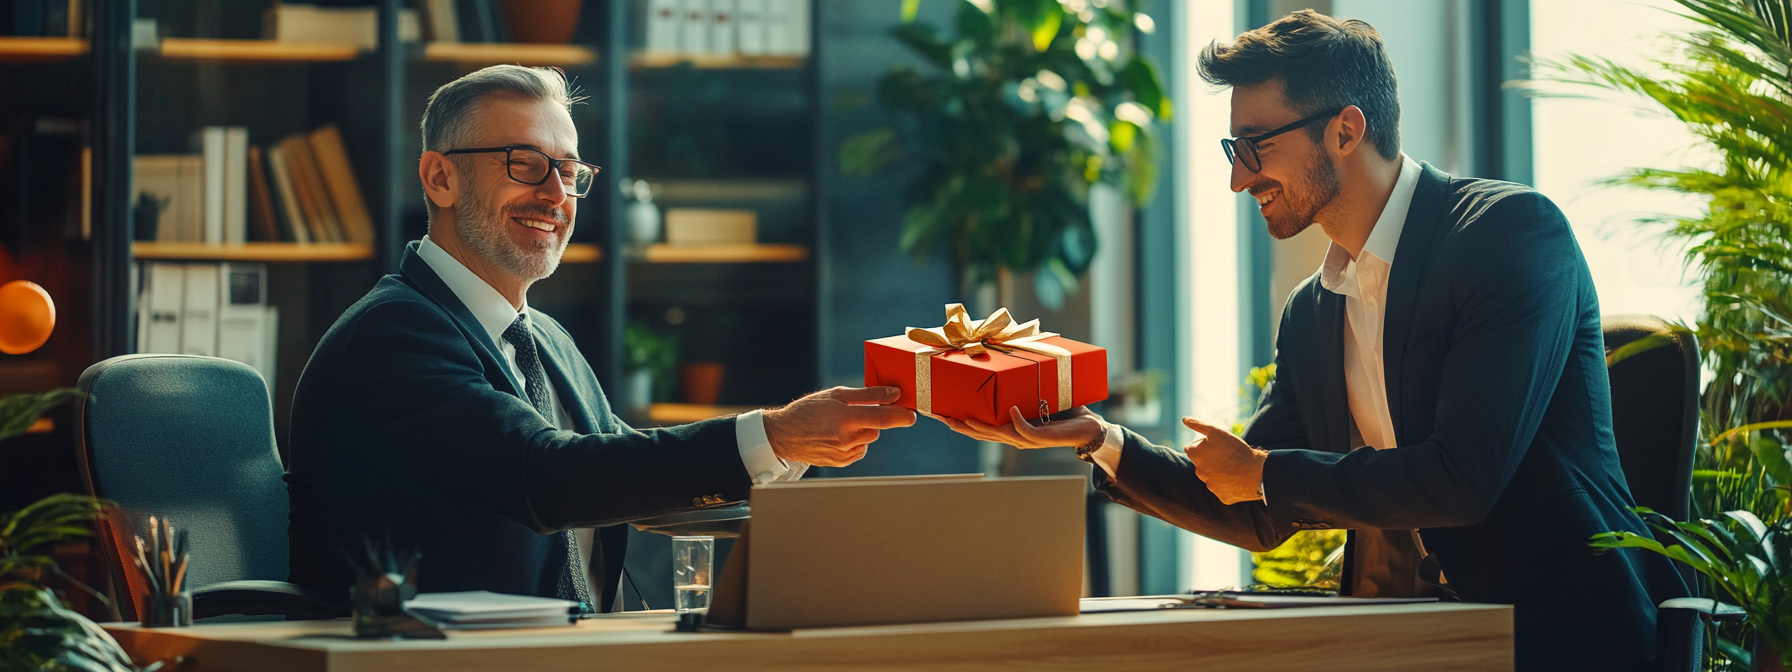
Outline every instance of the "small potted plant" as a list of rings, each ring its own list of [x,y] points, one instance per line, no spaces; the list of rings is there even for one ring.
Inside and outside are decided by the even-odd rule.
[[[656,399],[668,397],[678,360],[678,340],[676,335],[657,331],[640,321],[629,322],[625,329],[624,338],[626,365],[629,371],[626,405],[630,408],[644,408]]]

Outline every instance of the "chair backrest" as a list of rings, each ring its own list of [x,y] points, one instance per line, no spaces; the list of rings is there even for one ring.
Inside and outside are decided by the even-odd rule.
[[[135,535],[147,537],[149,516],[166,517],[175,528],[188,530],[191,555],[186,584],[193,588],[231,580],[284,580],[288,577],[287,497],[282,481],[283,470],[275,444],[271,404],[265,382],[253,368],[231,360],[184,355],[142,354],[111,358],[89,367],[77,384],[88,395],[78,407],[78,430],[83,476],[90,494],[116,501],[119,510],[108,516],[106,552],[113,569],[123,576],[132,599],[119,601],[126,619],[148,589],[132,562]]]
[[[1700,376],[1698,346],[1693,335],[1653,316],[1623,315],[1603,319],[1604,344],[1608,354],[1620,347],[1654,335],[1661,344],[1620,359],[1609,367],[1614,429],[1621,467],[1636,503],[1683,522],[1689,517],[1692,471],[1697,439],[1699,383]]]

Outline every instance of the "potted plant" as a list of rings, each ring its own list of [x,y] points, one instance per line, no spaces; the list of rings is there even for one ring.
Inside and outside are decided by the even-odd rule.
[[[640,321],[632,321],[624,329],[625,361],[629,371],[628,398],[625,403],[632,408],[646,407],[656,399],[666,397],[670,390],[678,360],[678,341],[676,335],[657,331]]]
[[[851,137],[840,147],[841,166],[848,175],[867,177],[896,160],[913,156],[925,166],[911,183],[900,239],[901,249],[921,256],[943,251],[957,265],[966,288],[995,283],[999,305],[1011,305],[1014,274],[1035,273],[1035,290],[1044,306],[1056,309],[1094,258],[1097,242],[1089,210],[1089,192],[1093,185],[1120,187],[1136,205],[1147,202],[1155,186],[1159,143],[1155,123],[1173,112],[1156,65],[1145,55],[1128,53],[1125,37],[1135,29],[1151,32],[1151,18],[1114,3],[1048,0],[957,0],[955,35],[915,20],[919,0],[903,2],[903,22],[891,34],[926,63],[922,70],[900,63],[881,79],[878,97],[895,122]]]
[[[1626,532],[1606,532],[1592,538],[1596,549],[1637,548],[1658,553],[1688,565],[1722,589],[1723,593],[1744,611],[1758,638],[1753,661],[1754,670],[1787,670],[1792,663],[1792,617],[1792,518],[1783,518],[1770,526],[1747,510],[1725,512],[1715,518],[1681,523],[1643,507],[1635,509],[1659,536],[1674,541],[1667,546],[1653,538]]]
[[[92,536],[90,524],[103,505],[102,500],[75,494],[55,494],[12,513],[0,513],[0,670],[64,670],[88,672],[134,672],[138,669],[110,635],[81,614],[67,608],[52,590],[43,585],[44,574],[53,574],[104,602],[104,598],[61,569],[47,553],[55,544]],[[66,388],[40,394],[15,395],[0,399],[0,441],[25,432],[45,411],[82,393]],[[161,669],[159,663],[145,668],[146,672]]]

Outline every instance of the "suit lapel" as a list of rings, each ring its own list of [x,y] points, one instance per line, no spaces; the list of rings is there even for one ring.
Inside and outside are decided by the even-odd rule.
[[[1398,244],[1388,286],[1383,331],[1384,380],[1390,417],[1398,435],[1402,424],[1400,399],[1404,356],[1412,321],[1420,281],[1424,276],[1437,226],[1444,213],[1444,192],[1450,176],[1426,164],[1421,164],[1422,171],[1415,188]],[[1403,445],[1397,435],[1396,444]]]
[[[400,265],[400,273],[412,286],[450,314],[478,345],[484,348],[487,358],[496,364],[503,361],[498,348],[491,340],[485,329],[465,305],[418,254],[420,242],[412,241],[407,246]],[[508,366],[496,366],[511,387],[505,391],[527,401],[522,382],[514,378]]]
[[[1344,368],[1343,340],[1344,336],[1344,297],[1322,287],[1315,279],[1311,285],[1314,292],[1316,328],[1312,330],[1319,342],[1315,350],[1318,356],[1320,379],[1322,386],[1329,446],[1341,453],[1350,451],[1350,414]]]

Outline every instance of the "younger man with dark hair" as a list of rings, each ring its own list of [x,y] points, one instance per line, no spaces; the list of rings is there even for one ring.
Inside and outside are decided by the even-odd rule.
[[[1213,538],[1254,550],[1272,549],[1300,530],[1350,528],[1346,589],[1363,596],[1452,595],[1467,601],[1515,604],[1516,656],[1520,670],[1648,670],[1654,657],[1656,603],[1686,592],[1672,565],[1655,554],[1591,552],[1588,537],[1610,529],[1645,534],[1616,455],[1598,304],[1588,267],[1561,212],[1543,195],[1519,184],[1449,176],[1400,153],[1396,77],[1378,34],[1369,25],[1304,10],[1201,52],[1198,66],[1207,82],[1232,88],[1232,138],[1221,141],[1232,166],[1231,189],[1255,196],[1272,236],[1285,240],[1317,222],[1332,242],[1321,270],[1294,290],[1283,312],[1275,359],[1278,373],[1241,438],[1190,417],[1184,423],[1204,436],[1177,453],[1090,414],[1035,429],[1019,418],[1003,427],[947,421],[962,433],[1024,447],[1075,446],[1095,464],[1096,486],[1115,501]]]

